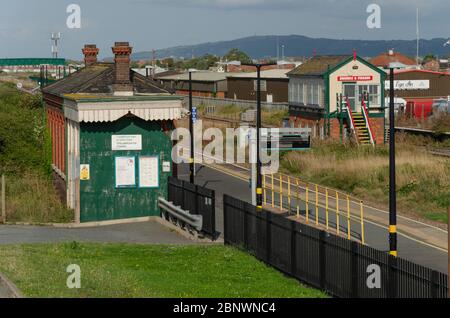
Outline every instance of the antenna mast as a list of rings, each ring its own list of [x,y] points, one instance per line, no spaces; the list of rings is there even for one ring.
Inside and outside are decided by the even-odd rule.
[[[416,59],[417,67],[419,67],[419,51],[420,37],[419,20],[419,8],[417,8],[416,20],[417,32],[417,42]]]

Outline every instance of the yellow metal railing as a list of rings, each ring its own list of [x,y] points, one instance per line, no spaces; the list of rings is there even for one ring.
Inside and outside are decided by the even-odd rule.
[[[349,195],[339,191],[306,182],[302,182],[299,178],[296,178],[282,174],[263,175],[263,201],[265,206],[271,206],[273,210],[278,210],[282,212],[294,213],[299,220],[302,217],[301,212],[303,205],[305,208],[304,220],[308,224],[312,221],[317,226],[324,225],[327,231],[334,230],[337,235],[345,235],[348,239],[352,239],[352,227],[359,227],[359,237],[362,243],[365,244],[364,217],[364,205],[362,201],[353,198]],[[320,215],[320,208],[324,213],[325,219],[321,222]],[[341,224],[341,219],[347,221]],[[335,223],[331,224],[334,218]],[[313,210],[314,215],[311,215]]]

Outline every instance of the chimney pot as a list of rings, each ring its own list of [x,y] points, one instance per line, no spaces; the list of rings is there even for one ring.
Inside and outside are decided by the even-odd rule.
[[[112,50],[115,56],[115,78],[113,88],[115,95],[124,95],[128,96],[133,94],[133,88],[131,83],[130,74],[130,57],[133,49],[129,46],[129,42],[115,42],[115,45]]]
[[[91,65],[97,63],[97,58],[99,51],[99,49],[93,44],[86,44],[82,50],[82,51],[84,55],[84,59],[85,65],[86,67]]]

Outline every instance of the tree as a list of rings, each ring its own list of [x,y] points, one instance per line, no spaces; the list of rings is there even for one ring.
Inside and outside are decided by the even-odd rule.
[[[239,61],[242,63],[251,63],[252,61],[252,59],[244,52],[236,48],[232,48],[223,58],[224,60],[229,61]]]

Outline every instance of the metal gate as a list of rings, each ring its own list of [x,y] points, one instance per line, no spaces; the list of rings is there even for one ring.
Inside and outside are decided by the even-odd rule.
[[[217,234],[215,226],[215,191],[196,185],[190,183],[186,181],[183,181],[173,177],[169,177],[168,182],[168,200],[178,206],[194,215],[201,215],[203,218],[203,223],[202,232],[216,239]]]

